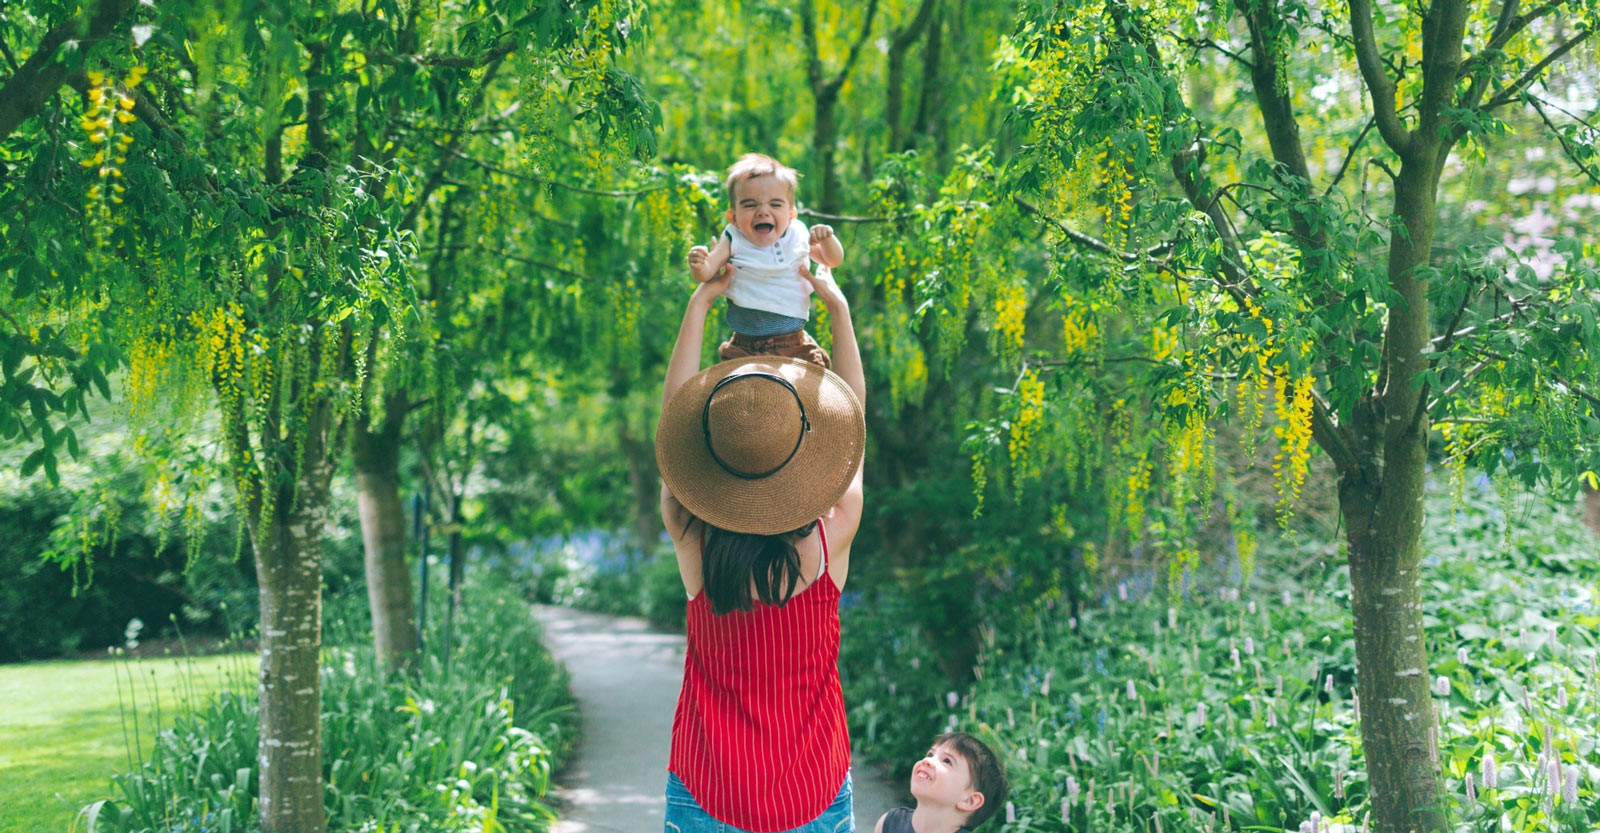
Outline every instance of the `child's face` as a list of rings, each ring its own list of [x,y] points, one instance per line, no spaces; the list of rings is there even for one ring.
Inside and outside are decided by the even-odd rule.
[[[771,245],[781,238],[797,214],[789,187],[772,175],[762,175],[736,183],[734,190],[733,205],[727,213],[728,222],[738,228],[743,235],[757,246]]]
[[[925,801],[969,812],[981,805],[983,797],[973,789],[973,782],[969,762],[949,744],[939,744],[930,749],[924,757],[914,765],[909,790],[919,803]]]

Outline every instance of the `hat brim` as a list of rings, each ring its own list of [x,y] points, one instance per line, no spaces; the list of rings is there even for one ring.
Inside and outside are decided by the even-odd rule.
[[[844,495],[862,462],[866,442],[863,405],[840,376],[811,362],[762,354],[725,361],[704,370],[684,383],[664,406],[656,439],[657,464],[668,489],[687,510],[705,522],[729,531],[770,535],[793,531],[824,515]],[[727,375],[757,371],[777,373],[792,383],[803,404],[811,426],[794,455],[777,473],[758,479],[746,479],[731,474],[715,461],[707,446],[701,423],[702,410],[714,386]]]

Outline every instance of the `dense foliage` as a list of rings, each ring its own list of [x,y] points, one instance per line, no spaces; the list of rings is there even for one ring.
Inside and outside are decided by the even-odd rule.
[[[60,479],[93,397],[112,398],[141,422],[128,445],[153,472],[153,529],[203,516],[220,481],[257,565],[265,633],[315,665],[317,635],[274,626],[291,618],[283,598],[312,598],[322,571],[290,568],[321,553],[348,444],[368,539],[369,583],[407,600],[400,482],[431,494],[435,529],[457,553],[470,542],[501,554],[536,536],[625,527],[644,554],[655,542],[654,397],[685,289],[681,255],[720,227],[719,171],[744,150],[764,150],[801,169],[804,218],[838,225],[871,388],[867,513],[855,586],[890,600],[930,652],[919,687],[962,686],[1043,610],[1078,610],[1137,571],[1170,599],[1226,563],[1249,585],[1265,524],[1296,525],[1311,494],[1330,500],[1327,547],[1341,534],[1364,686],[1396,686],[1371,699],[1364,742],[1400,797],[1378,817],[1380,831],[1402,830],[1398,817],[1440,803],[1429,760],[1438,742],[1406,709],[1431,710],[1427,681],[1392,672],[1431,665],[1423,611],[1439,602],[1421,492],[1430,459],[1459,481],[1469,465],[1567,493],[1581,479],[1597,487],[1597,270],[1585,235],[1596,214],[1593,3],[1390,3],[873,0],[865,4],[680,2],[448,3],[95,2],[82,9],[42,1],[0,18],[7,68],[0,108],[0,436],[16,446],[22,473]],[[84,488],[77,524],[122,513],[112,480]],[[614,591],[619,597],[667,599],[665,568]],[[314,734],[314,702],[267,708]],[[95,557],[88,534],[68,558]],[[315,829],[308,815],[275,823]]]
[[[1160,592],[1160,576],[1131,576],[1077,612],[1059,605],[1014,632],[990,630],[975,683],[951,687],[930,671],[937,656],[903,614],[904,597],[885,593],[851,610],[846,618],[845,692],[858,751],[906,771],[933,735],[951,725],[977,732],[1004,752],[1018,830],[1145,830],[1158,821],[1168,830],[1264,827],[1296,829],[1307,820],[1362,826],[1370,809],[1354,686],[1356,669],[1346,568],[1330,560],[1302,578],[1280,572],[1245,582],[1226,569],[1204,575],[1177,601]],[[1421,670],[1438,696],[1437,721],[1451,828],[1458,831],[1588,829],[1596,823],[1597,750],[1595,665],[1600,656],[1600,570],[1594,559],[1596,536],[1576,519],[1572,506],[1525,495],[1502,498],[1485,478],[1456,501],[1440,488],[1429,509],[1440,520],[1428,535],[1431,592],[1425,613],[1432,666]],[[1285,556],[1274,542],[1266,558]]]
[[[332,830],[465,831],[546,829],[555,816],[546,797],[551,772],[571,752],[576,724],[564,673],[541,645],[539,631],[520,599],[486,590],[467,594],[470,615],[459,617],[448,667],[443,661],[441,631],[436,630],[416,679],[387,678],[381,673],[371,642],[362,629],[337,618],[331,624],[330,661],[323,674],[323,716],[329,752],[323,764],[329,825]],[[252,686],[253,669],[243,664],[231,689],[201,708],[177,715],[138,770],[114,777],[116,797],[86,807],[83,813],[97,831],[203,830],[212,833],[259,830],[256,808],[259,786],[256,768],[258,709]],[[344,602],[357,624],[364,619],[360,598]]]

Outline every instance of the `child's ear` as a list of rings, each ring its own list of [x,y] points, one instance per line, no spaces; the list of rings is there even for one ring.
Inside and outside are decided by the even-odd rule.
[[[733,208],[730,207],[725,213],[725,216],[728,223],[733,223],[735,214]]]
[[[980,792],[973,791],[955,805],[958,810],[966,813],[970,813],[974,812],[983,806],[985,802],[985,796]]]

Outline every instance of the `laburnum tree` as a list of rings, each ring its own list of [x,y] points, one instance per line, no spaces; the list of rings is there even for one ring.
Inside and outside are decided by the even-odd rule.
[[[1272,452],[1281,514],[1292,513],[1315,448],[1332,462],[1351,583],[1361,727],[1373,828],[1383,833],[1448,829],[1422,616],[1424,491],[1432,444],[1449,472],[1469,464],[1522,483],[1576,493],[1577,481],[1594,478],[1600,411],[1596,318],[1600,280],[1585,232],[1594,210],[1570,183],[1593,184],[1595,130],[1583,117],[1583,79],[1592,76],[1594,8],[1571,2],[1308,3],[1285,0],[1158,4],[1070,2],[1031,5],[996,57],[1024,148],[972,184],[978,212],[1021,214],[1047,226],[1055,243],[1048,279],[1016,278],[1018,320],[1029,296],[1059,309],[1060,330],[1010,358],[1018,376],[1000,416],[975,436],[980,474],[998,452],[1012,479],[1024,482],[1097,441],[1099,459],[1124,473],[1106,478],[1114,524],[1182,569],[1215,486],[1216,420],[1230,417],[1254,446]],[[1568,201],[1540,234],[1547,246],[1526,246],[1469,186],[1516,129],[1563,161]],[[960,285],[922,272],[931,315]]]
[[[173,435],[208,435],[234,494],[261,588],[259,810],[264,831],[324,830],[319,700],[321,537],[329,500],[329,481],[347,438],[415,401],[371,403],[397,386],[388,372],[413,338],[428,344],[434,302],[413,283],[417,260],[442,225],[424,222],[465,138],[481,127],[486,98],[497,83],[509,84],[516,103],[505,161],[537,170],[550,162],[551,123],[579,114],[618,146],[647,144],[654,115],[632,79],[612,65],[636,9],[614,2],[418,4],[402,3],[139,3],[104,0],[81,10],[53,3],[6,15],[0,26],[11,71],[1,91],[0,284],[6,306],[4,434],[24,432],[38,443],[29,468],[46,467],[76,443],[62,416],[86,410],[87,392],[120,367],[120,400],[151,427],[134,443],[157,450]],[[167,505],[182,507],[182,490],[196,488],[182,461],[157,459]],[[602,155],[599,141],[583,155]]]

